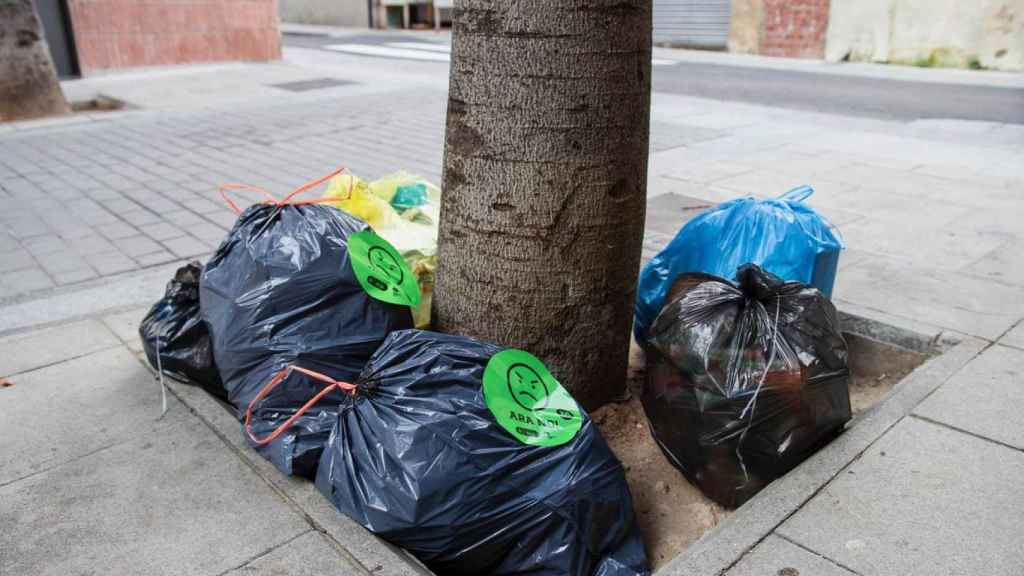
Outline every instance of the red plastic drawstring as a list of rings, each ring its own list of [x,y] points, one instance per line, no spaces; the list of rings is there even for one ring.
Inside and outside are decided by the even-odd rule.
[[[247,407],[244,424],[246,432],[250,439],[258,445],[264,445],[273,441],[282,433],[292,426],[294,422],[331,391],[337,389],[354,394],[357,387],[351,383],[335,380],[323,374],[293,365],[289,365],[276,374],[266,386],[260,390]],[[294,414],[286,421],[278,427],[267,437],[260,439],[253,434],[251,427],[251,418],[254,405],[262,399],[275,387],[287,377],[293,371],[298,372],[327,384],[321,391],[308,401]]]
[[[274,205],[281,207],[285,205],[296,205],[319,204],[334,202],[338,200],[337,198],[323,198],[299,200],[294,200],[295,197],[348,170],[343,166],[324,176],[303,185],[286,195],[283,199],[279,200],[271,193],[265,189],[245,184],[235,183],[222,184],[219,188],[220,194],[224,200],[237,214],[241,214],[242,210],[227,194],[228,190],[243,191],[255,191],[262,194],[267,198],[261,203]],[[355,178],[351,177],[349,185],[349,196],[350,198]]]

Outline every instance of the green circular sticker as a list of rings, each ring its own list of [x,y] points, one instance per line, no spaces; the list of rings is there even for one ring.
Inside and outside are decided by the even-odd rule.
[[[489,361],[484,371],[483,388],[485,403],[502,427],[525,445],[556,446],[566,443],[575,437],[582,425],[582,417],[576,401],[551,374],[541,361],[531,354],[522,350],[509,349],[494,355]]]
[[[353,234],[348,237],[348,251],[353,270],[362,287],[371,297],[389,303],[414,307],[420,303],[420,291],[416,278],[407,263],[393,246],[370,229]]]

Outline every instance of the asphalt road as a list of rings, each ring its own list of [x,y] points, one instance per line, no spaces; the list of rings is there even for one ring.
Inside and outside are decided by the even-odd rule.
[[[904,121],[935,118],[1024,124],[1024,89],[1014,88],[910,81],[694,62],[678,62],[653,67],[653,91],[819,112]],[[443,47],[443,38],[426,33],[415,37],[405,34],[370,34],[335,38],[327,36],[284,34],[284,45],[308,48],[323,48],[329,45],[343,43],[385,48],[403,42],[436,43]],[[442,62],[422,62],[426,66],[436,66],[439,73],[446,73],[446,64]],[[391,55],[359,54],[366,58],[391,59]]]

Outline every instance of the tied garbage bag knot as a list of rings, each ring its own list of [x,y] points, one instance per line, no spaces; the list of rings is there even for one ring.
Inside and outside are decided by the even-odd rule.
[[[729,201],[703,212],[687,222],[671,242],[644,267],[639,277],[635,310],[634,332],[638,342],[643,343],[654,319],[660,311],[668,289],[681,273],[703,273],[735,281],[741,265],[752,263],[785,280],[797,281],[817,287],[826,297],[830,297],[837,270],[839,254],[843,245],[835,227],[813,209],[804,203],[813,193],[811,186],[801,186],[773,199],[740,198]]]
[[[664,307],[653,323],[645,349],[647,368],[642,400],[655,439],[671,463],[709,497],[725,507],[737,507],[774,479],[786,473],[839,433],[851,416],[848,353],[834,306],[819,290],[804,283],[783,280],[754,265],[744,265],[738,272],[739,286],[719,277],[698,273],[680,275],[671,285]]]
[[[451,576],[521,576],[528,573],[555,576],[648,576],[647,559],[634,516],[632,499],[622,466],[589,417],[540,361],[525,351],[506,349],[466,337],[411,330],[393,332],[371,358],[356,382],[360,394],[345,396],[318,470],[316,485],[338,510],[380,537],[409,551],[436,573]]]
[[[413,327],[410,306],[381,300],[368,292],[356,269],[358,261],[376,270],[365,252],[376,245],[365,221],[326,205],[319,199],[307,201],[295,197],[338,175],[337,171],[298,188],[283,199],[256,203],[245,209],[203,270],[200,285],[202,319],[209,328],[214,356],[229,399],[242,425],[243,438],[285,474],[313,478],[338,408],[348,394],[338,386],[326,386],[313,373],[341,382],[353,382],[375,350],[391,331]],[[266,385],[280,375],[273,387]],[[386,288],[394,287],[378,280]]]

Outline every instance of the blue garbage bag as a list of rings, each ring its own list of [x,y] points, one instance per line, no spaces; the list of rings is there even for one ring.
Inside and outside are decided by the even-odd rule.
[[[838,263],[838,256],[843,244],[831,223],[803,202],[814,193],[810,186],[800,186],[775,199],[739,198],[719,205],[699,215],[687,223],[670,243],[645,266],[640,274],[635,309],[634,332],[638,342],[644,343],[649,327],[661,309],[664,298],[674,279],[683,273],[704,273],[736,281],[737,270],[744,264],[752,263],[783,279],[812,285],[830,298]]]

